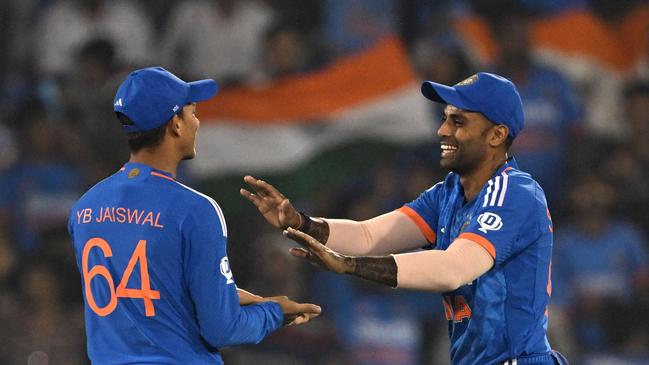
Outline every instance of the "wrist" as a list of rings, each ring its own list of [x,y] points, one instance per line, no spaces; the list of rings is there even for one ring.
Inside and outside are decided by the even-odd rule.
[[[308,234],[310,230],[312,221],[311,217],[300,211],[299,214],[301,222],[299,227],[297,229]]]
[[[351,256],[344,255],[340,255],[343,257],[344,266],[343,264],[344,268],[343,274],[353,274],[356,270],[357,261],[355,257]]]

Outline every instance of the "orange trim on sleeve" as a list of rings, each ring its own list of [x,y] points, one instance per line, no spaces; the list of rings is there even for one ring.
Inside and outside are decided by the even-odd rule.
[[[473,233],[466,232],[459,235],[458,238],[463,238],[474,242],[481,246],[491,255],[494,260],[496,259],[496,250],[494,246],[490,241],[483,237],[477,234]]]
[[[423,234],[428,241],[433,245],[436,241],[436,234],[431,228],[425,220],[413,209],[407,206],[403,206],[396,210],[403,213],[409,217],[417,226]]]

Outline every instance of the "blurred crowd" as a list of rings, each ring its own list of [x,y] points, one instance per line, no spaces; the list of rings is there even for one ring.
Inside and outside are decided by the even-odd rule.
[[[389,35],[399,35],[420,78],[453,84],[480,70],[493,71],[512,79],[519,88],[525,108],[526,128],[513,144],[513,153],[522,169],[531,173],[545,190],[554,221],[553,300],[550,310],[550,342],[576,364],[649,364],[649,178],[649,3],[635,0],[437,0],[256,0],[25,0],[0,2],[0,216],[0,362],[4,364],[86,364],[81,285],[66,229],[68,210],[86,189],[115,171],[129,158],[126,143],[110,106],[117,87],[129,71],[142,66],[161,65],[186,79],[215,78],[222,87],[270,85],[288,76],[308,73],[362,50]],[[239,286],[262,295],[282,295],[323,305],[323,315],[307,326],[286,328],[257,346],[224,350],[224,358],[228,364],[448,364],[448,343],[441,299],[437,294],[388,290],[356,280],[316,271],[287,255],[288,242],[266,225],[252,207],[231,215],[224,207],[231,233],[229,253]],[[401,206],[445,176],[438,166],[436,136],[431,135],[430,143],[398,148],[316,191],[304,185],[293,203],[311,215],[363,220]],[[178,179],[209,190],[209,182],[199,180],[184,169]],[[430,124],[438,125],[440,108],[430,103]],[[325,168],[317,178],[327,180]]]

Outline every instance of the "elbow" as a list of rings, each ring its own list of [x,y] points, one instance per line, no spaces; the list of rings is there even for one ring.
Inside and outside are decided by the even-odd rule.
[[[216,325],[210,328],[201,326],[200,335],[204,341],[208,343],[210,346],[218,349],[238,344],[236,340],[237,325],[238,321],[236,319],[228,322],[221,322],[217,327]]]
[[[206,342],[212,347],[218,349],[228,346],[228,340],[223,334],[209,333],[202,333],[201,336],[205,342]]]
[[[461,287],[464,283],[460,275],[454,273],[450,270],[440,279],[442,279],[439,284],[440,288],[439,288],[441,292],[448,292],[456,290]]]

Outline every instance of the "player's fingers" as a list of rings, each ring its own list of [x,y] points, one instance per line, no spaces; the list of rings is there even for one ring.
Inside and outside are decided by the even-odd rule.
[[[310,314],[319,315],[321,312],[321,307],[317,305],[308,303],[296,303],[293,313],[299,313]]]
[[[257,180],[256,178],[250,175],[245,175],[243,179],[245,183],[249,184],[250,185],[254,185]]]
[[[260,206],[258,205],[261,204],[261,200],[258,196],[243,188],[241,188],[240,191],[240,195],[241,195],[245,198],[251,202],[256,206]]]
[[[295,257],[304,258],[308,258],[310,255],[310,253],[306,250],[307,249],[294,247],[289,249],[290,254]]]
[[[303,314],[299,314],[301,315],[298,315],[294,318],[292,320],[288,325],[289,326],[299,325],[302,324],[307,323],[309,319],[307,315]]]
[[[270,296],[272,297],[267,297],[267,299],[275,301],[285,301],[290,299],[286,296]]]
[[[250,186],[258,195],[262,197],[268,195],[266,191],[264,191],[264,187],[259,184],[259,180],[254,177],[248,175],[244,177],[244,182]]]
[[[298,230],[288,227],[284,232],[285,235],[302,246],[316,253],[322,252],[324,246],[314,238],[307,234]]]
[[[268,183],[263,180],[256,180],[255,185],[256,186],[258,191],[261,192],[270,197],[277,198],[281,198],[281,199],[285,198],[283,194],[277,190],[274,186]]]
[[[320,314],[308,313],[303,313],[296,317],[289,325],[299,325],[307,323],[312,319],[317,317]]]

